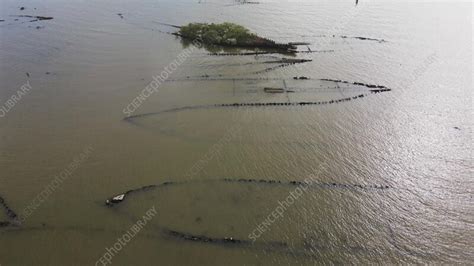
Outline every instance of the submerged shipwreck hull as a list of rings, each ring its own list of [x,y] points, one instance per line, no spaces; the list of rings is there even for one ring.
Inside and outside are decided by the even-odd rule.
[[[245,48],[253,48],[268,49],[286,51],[290,52],[297,50],[297,44],[289,43],[277,43],[271,40],[264,38],[259,37],[251,41],[245,42],[236,42],[238,41],[232,42],[233,41],[227,42],[213,42],[205,41],[201,39],[197,39],[201,42],[208,45],[212,45],[228,47]],[[193,36],[184,35],[177,32],[172,34],[174,35],[190,41],[196,40],[196,38]]]
[[[242,179],[223,178],[221,179],[190,180],[186,181],[168,181],[157,184],[148,185],[141,187],[129,190],[111,197],[105,200],[105,205],[112,207],[124,201],[128,195],[135,193],[172,186],[176,186],[197,183],[219,182],[239,184],[240,183],[244,183],[256,185],[269,185],[292,186],[309,187],[323,189],[349,189],[356,190],[360,189],[365,190],[381,190],[390,189],[391,187],[387,185],[373,185],[351,184],[320,182],[294,181],[296,180],[286,181],[266,179]]]
[[[253,201],[266,195],[273,195],[284,200],[288,197],[290,192],[303,193],[316,197],[323,197],[328,193],[337,193],[341,195],[356,193],[373,194],[383,194],[394,188],[387,184],[366,184],[318,181],[309,179],[301,180],[258,179],[246,178],[221,178],[219,179],[195,179],[179,181],[173,180],[131,189],[113,197],[108,198],[106,205],[118,214],[122,214],[126,217],[133,217],[140,216],[150,206],[155,206],[160,215],[151,227],[167,239],[175,241],[182,241],[226,247],[245,248],[290,254],[296,256],[313,256],[315,249],[326,252],[331,252],[322,240],[316,247],[309,235],[299,237],[297,242],[288,242],[279,234],[258,239],[251,238],[253,227],[248,227],[248,223],[254,224],[250,221],[260,222],[260,215],[268,213],[266,207],[274,205],[272,201],[260,200],[258,204],[247,205],[249,201]],[[339,251],[350,253],[370,252],[370,247],[361,247],[354,242],[353,246],[341,246]],[[182,200],[175,201],[175,194],[187,191]],[[208,210],[209,204],[216,204],[216,198],[220,199],[212,212]],[[244,208],[246,212],[246,218],[241,218],[240,213]],[[182,224],[175,224],[176,219],[183,220]],[[215,228],[215,223],[221,224],[220,228]],[[234,220],[225,218],[235,215]],[[216,191],[209,195],[208,190]],[[287,214],[291,216],[292,208]],[[120,198],[120,201],[114,200]]]
[[[212,24],[204,23],[193,23],[183,26],[174,26],[179,27],[179,31],[172,34],[194,42],[196,40],[205,45],[227,46],[231,47],[254,48],[271,49],[289,51],[293,51],[297,49],[296,45],[303,44],[298,42],[288,43],[278,43],[270,39],[261,37],[251,32],[245,27],[233,23],[224,23],[218,24],[210,23]]]
[[[7,203],[5,199],[1,196],[0,195],[0,211],[2,211],[1,209],[3,209],[7,219],[3,221],[0,220],[0,228],[10,226],[14,226],[17,224],[17,220],[18,216],[10,207]]]

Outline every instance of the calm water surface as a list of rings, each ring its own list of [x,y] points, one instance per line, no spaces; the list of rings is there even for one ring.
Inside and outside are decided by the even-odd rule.
[[[118,265],[303,265],[341,263],[403,263],[470,264],[474,258],[474,233],[472,135],[472,3],[361,1],[357,7],[350,1],[262,1],[258,4],[239,5],[232,1],[149,1],[0,1],[0,61],[0,104],[4,103],[28,81],[32,88],[0,121],[0,194],[19,215],[62,171],[70,171],[64,182],[37,207],[20,227],[0,227],[0,265],[93,265],[150,207],[155,206],[157,214],[111,261]],[[175,30],[156,22],[181,25],[191,22],[225,22],[240,23],[258,34],[280,41],[308,41],[310,45],[299,49],[326,52],[251,56],[210,56],[206,49],[196,49],[159,89],[143,103],[134,114],[154,113],[179,107],[244,102],[262,103],[274,102],[328,101],[364,94],[368,97],[342,103],[325,105],[187,109],[138,117],[125,122],[122,110],[186,47],[177,37],[166,33]],[[187,241],[162,233],[171,230],[216,238],[230,237],[251,242],[249,236],[297,187],[293,185],[240,182],[222,182],[222,178],[291,181],[302,181],[312,176],[315,183],[390,186],[384,190],[341,186],[315,186],[306,190],[261,235],[254,244],[238,245]],[[133,188],[166,182],[188,182],[134,194],[116,208],[105,208],[104,199]],[[319,80],[336,79],[388,86],[391,92],[373,94],[365,87]],[[282,57],[313,59],[309,62],[262,72]],[[263,87],[283,87],[291,88],[295,93],[265,94]],[[89,147],[91,152],[73,171],[69,165]],[[36,21],[15,15],[53,16],[53,20]],[[342,35],[384,39],[385,42],[338,37]],[[307,76],[311,80],[294,80],[293,76]],[[9,220],[2,208],[0,220]]]

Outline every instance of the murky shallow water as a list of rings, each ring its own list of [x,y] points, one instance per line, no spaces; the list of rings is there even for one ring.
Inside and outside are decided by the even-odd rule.
[[[0,265],[38,264],[43,265],[94,264],[150,207],[155,206],[158,214],[111,260],[118,265],[254,264],[375,263],[468,263],[473,260],[472,156],[472,3],[427,3],[361,2],[356,8],[351,1],[329,2],[297,2],[264,1],[260,4],[238,5],[216,1],[95,1],[82,2],[33,1],[2,1],[0,8],[0,66],[0,97],[2,105],[28,81],[32,88],[0,121],[0,194],[16,213],[22,213],[55,177],[67,171],[64,182],[28,215],[21,228],[0,228]],[[195,51],[152,96],[145,101],[136,114],[153,113],[185,106],[244,103],[327,101],[368,93],[368,88],[319,80],[336,79],[388,86],[392,91],[337,104],[322,105],[192,109],[140,117],[131,121],[124,121],[123,108],[185,48],[177,37],[161,32],[173,30],[155,22],[164,22],[179,25],[196,21],[214,22],[231,21],[247,26],[259,34],[281,41],[309,41],[311,50],[330,50],[334,52],[297,54],[297,58],[313,59],[306,63],[255,74],[275,65],[267,62],[283,55],[210,57],[204,49]],[[294,186],[220,182],[222,178],[288,181],[302,181],[312,175],[318,183],[362,185],[388,185],[384,190],[319,187],[306,190],[252,245],[239,245],[193,241],[163,233],[171,230],[218,239],[228,237],[251,242],[250,234],[295,190]],[[113,195],[141,186],[186,180],[193,182],[135,194],[115,208],[105,208],[103,201]],[[270,95],[262,92],[264,87],[285,85],[296,92]],[[319,36],[332,34],[385,39],[384,43],[344,38],[323,38]],[[12,15],[53,16],[53,20],[33,22]],[[73,169],[70,165],[88,146],[91,152]],[[208,75],[220,80],[188,80]],[[307,76],[312,80],[294,80],[293,76]],[[8,219],[2,209],[0,221]]]

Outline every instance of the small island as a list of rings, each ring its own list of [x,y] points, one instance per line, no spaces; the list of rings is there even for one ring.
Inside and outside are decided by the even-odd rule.
[[[228,46],[235,47],[260,48],[273,49],[288,51],[292,51],[296,50],[295,44],[289,43],[276,43],[275,41],[261,37],[251,32],[245,27],[232,23],[225,22],[227,23],[216,24],[212,23],[191,23],[187,25],[179,27],[179,31],[175,33],[175,35],[191,40],[199,40],[203,42],[203,44],[210,45]]]

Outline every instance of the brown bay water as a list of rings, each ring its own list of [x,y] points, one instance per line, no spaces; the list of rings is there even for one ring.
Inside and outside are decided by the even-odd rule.
[[[0,119],[0,195],[18,215],[35,206],[20,226],[0,227],[0,265],[94,265],[124,233],[154,205],[157,213],[111,260],[114,265],[283,265],[395,263],[471,264],[474,256],[472,154],[472,2],[359,1],[358,7],[351,1],[262,1],[258,4],[238,4],[233,1],[6,1],[0,2],[0,50],[0,103],[5,112],[5,103],[27,83],[32,87]],[[126,120],[123,109],[186,48],[179,38],[166,33],[176,30],[156,23],[227,22],[242,24],[260,35],[282,42],[301,41],[312,43],[299,49],[311,53],[234,56],[211,56],[205,48],[195,49],[160,88],[143,102],[134,115],[147,114]],[[300,183],[311,176],[313,183],[270,224],[262,225]],[[129,194],[124,202],[109,209],[104,203],[108,197],[133,189],[165,182],[173,183]],[[64,181],[38,205],[37,197],[61,173]],[[349,97],[353,100],[331,104],[262,106],[266,103],[325,102]],[[269,70],[282,58],[305,58],[313,61]],[[392,91],[373,94],[368,87],[323,79],[383,85]],[[294,93],[272,94],[262,92],[265,87],[285,87]],[[215,104],[257,103],[261,106],[221,107]],[[37,21],[16,15],[52,16],[52,20]],[[264,230],[253,243],[251,235],[260,226]],[[0,221],[10,220],[0,205]],[[348,37],[364,37],[386,40],[382,42]],[[293,76],[306,76],[309,80],[294,80]]]

